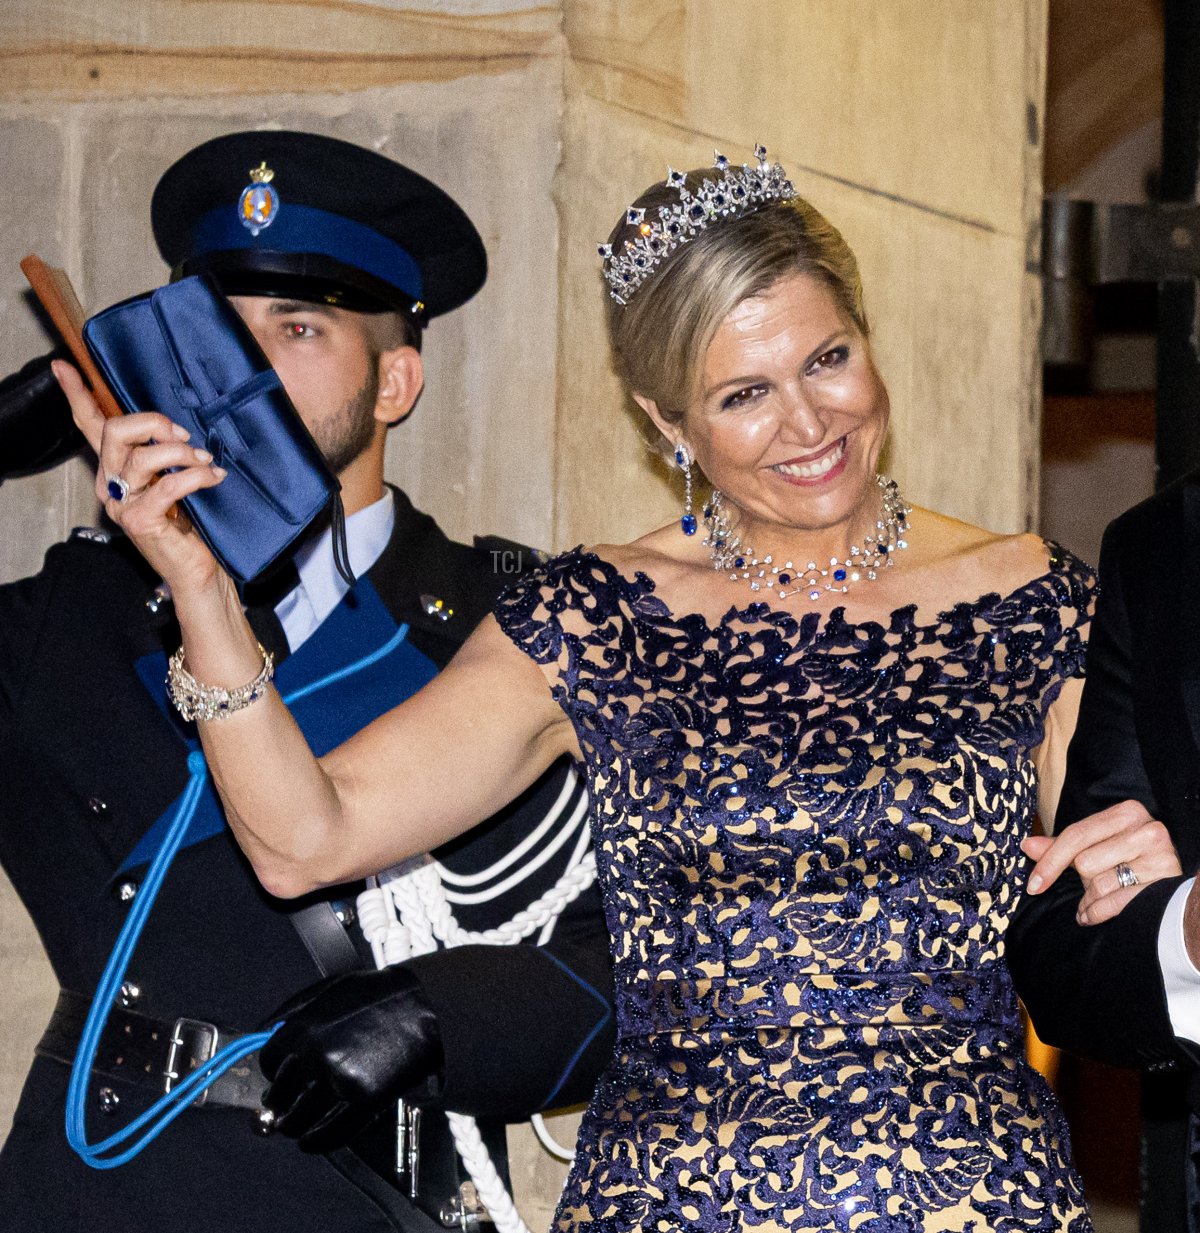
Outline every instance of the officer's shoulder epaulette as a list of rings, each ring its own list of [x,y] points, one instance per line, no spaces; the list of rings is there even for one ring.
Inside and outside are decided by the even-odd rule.
[[[87,541],[99,544],[109,544],[112,540],[112,534],[108,531],[98,527],[80,526],[72,529],[69,536],[70,541]]]

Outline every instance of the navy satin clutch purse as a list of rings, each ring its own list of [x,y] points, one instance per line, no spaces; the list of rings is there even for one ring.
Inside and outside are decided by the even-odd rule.
[[[154,409],[189,430],[192,445],[206,449],[228,473],[220,484],[188,496],[181,501],[194,526],[229,574],[240,584],[254,579],[280,558],[324,511],[333,507],[338,530],[342,525],[339,485],[249,329],[208,276],[193,276],[105,309],[84,323],[83,336],[88,350],[125,413]]]

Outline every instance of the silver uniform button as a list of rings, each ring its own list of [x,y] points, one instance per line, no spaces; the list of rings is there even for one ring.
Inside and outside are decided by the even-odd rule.
[[[121,903],[129,903],[133,901],[139,889],[139,883],[132,881],[126,881],[119,884],[115,891],[116,897]]]
[[[273,1132],[276,1120],[275,1114],[271,1110],[265,1109],[258,1109],[255,1114],[255,1128],[260,1135],[268,1135]]]
[[[112,1088],[108,1087],[102,1087],[98,1093],[98,1101],[100,1108],[103,1113],[111,1115],[115,1112],[120,1100],[118,1096]]]
[[[118,993],[118,1001],[122,1007],[127,1008],[135,1004],[141,996],[141,990],[138,985],[129,981],[125,981],[121,986]]]

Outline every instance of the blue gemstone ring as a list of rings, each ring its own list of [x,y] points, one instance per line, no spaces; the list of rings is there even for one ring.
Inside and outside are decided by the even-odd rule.
[[[120,475],[108,475],[106,479],[106,487],[109,498],[118,503],[124,503],[130,494],[129,484]]]

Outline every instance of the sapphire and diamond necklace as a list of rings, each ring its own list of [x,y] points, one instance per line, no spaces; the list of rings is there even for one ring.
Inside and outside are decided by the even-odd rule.
[[[811,601],[818,601],[825,592],[846,593],[854,582],[875,580],[881,570],[891,566],[896,552],[907,548],[908,516],[911,507],[903,500],[895,481],[878,474],[875,480],[880,490],[882,510],[872,529],[841,558],[832,557],[826,566],[811,560],[797,566],[792,560],[777,563],[771,553],[760,559],[732,526],[719,489],[714,491],[704,511],[706,534],[703,544],[709,548],[713,569],[727,572],[731,581],[748,582],[751,591],[772,591],[780,600],[804,591]]]

